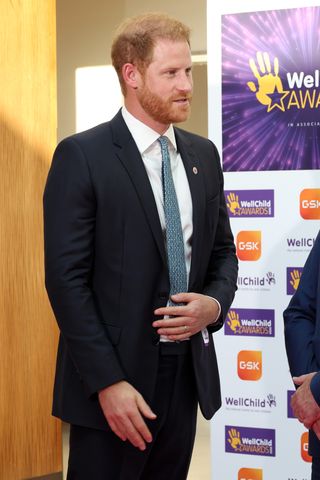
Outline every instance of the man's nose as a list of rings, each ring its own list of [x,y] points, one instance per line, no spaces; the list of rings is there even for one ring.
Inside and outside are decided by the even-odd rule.
[[[193,89],[193,82],[191,73],[187,74],[188,73],[182,73],[179,77],[178,88],[179,90],[190,93]]]

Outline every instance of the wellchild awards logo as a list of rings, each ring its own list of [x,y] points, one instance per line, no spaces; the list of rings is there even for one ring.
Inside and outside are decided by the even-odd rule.
[[[287,417],[290,418],[294,419],[296,418],[293,413],[293,411],[291,405],[291,399],[295,392],[295,390],[288,390],[287,393]]]
[[[224,325],[224,331],[225,335],[238,336],[251,336],[270,337],[274,337],[275,333],[275,314],[274,310],[268,309],[253,309],[231,308],[228,313],[226,321]]]
[[[274,217],[274,190],[227,190],[224,192],[229,215],[230,218],[239,218],[262,217],[267,218]]]
[[[237,426],[230,426],[228,424],[225,428],[225,451],[228,453],[255,455],[274,457],[276,453],[275,436],[275,430],[271,429],[254,428]]]
[[[280,76],[280,69],[279,60],[276,56],[272,61],[268,52],[259,52],[256,53],[256,58],[250,58],[249,63],[250,68],[255,80],[247,82],[248,87],[255,95],[257,100],[261,105],[265,105],[268,113],[276,108],[283,112],[292,109],[303,110],[307,108],[318,109],[320,104],[319,76],[320,72],[319,68],[309,72],[297,71],[288,72],[283,76],[284,82]],[[320,126],[320,121],[316,121],[314,126]]]

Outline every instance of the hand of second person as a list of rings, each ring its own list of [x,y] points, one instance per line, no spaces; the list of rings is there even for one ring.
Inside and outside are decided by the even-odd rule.
[[[143,418],[144,417],[153,420],[157,417],[152,411],[141,395],[132,385],[125,381],[120,381],[102,390],[98,394],[99,402],[101,407],[110,427],[115,434],[124,441],[129,440],[133,445],[141,450],[145,450],[146,444],[152,442],[152,436]]]
[[[174,316],[171,318],[165,318],[154,321],[153,325],[157,330],[157,334],[167,336],[169,340],[178,341],[184,340],[206,328],[210,324],[216,320],[219,314],[219,307],[217,302],[212,298],[202,294],[194,293],[180,293],[172,296],[172,301],[179,303],[186,303],[182,306],[173,306],[163,307],[155,310],[155,315],[164,316]]]
[[[314,398],[310,389],[310,383],[312,379],[316,372],[313,372],[308,374],[302,375],[299,377],[293,377],[294,384],[299,385],[299,387],[296,392],[291,399],[291,404],[294,414],[298,419],[307,428],[311,428],[314,423],[320,418],[320,408]]]

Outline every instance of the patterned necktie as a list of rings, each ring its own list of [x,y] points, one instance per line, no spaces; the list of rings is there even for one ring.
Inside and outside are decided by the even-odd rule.
[[[177,293],[183,292],[187,292],[188,285],[185,259],[184,242],[179,207],[171,171],[170,158],[168,147],[168,138],[163,136],[158,139],[160,144],[162,157],[162,179],[163,189],[164,209],[166,224],[166,234],[167,254],[169,274],[170,284],[170,296]],[[180,305],[172,302],[169,298],[169,305]]]

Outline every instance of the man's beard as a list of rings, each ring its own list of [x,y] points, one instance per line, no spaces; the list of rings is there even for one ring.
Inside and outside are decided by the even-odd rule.
[[[185,94],[177,94],[165,100],[156,94],[150,91],[150,90],[144,83],[143,89],[139,93],[139,101],[142,107],[147,114],[156,121],[162,124],[167,124],[183,122],[187,120],[190,114],[190,105],[192,97],[191,93]],[[182,107],[177,104],[175,109],[174,100],[180,99],[187,98],[190,102]]]

